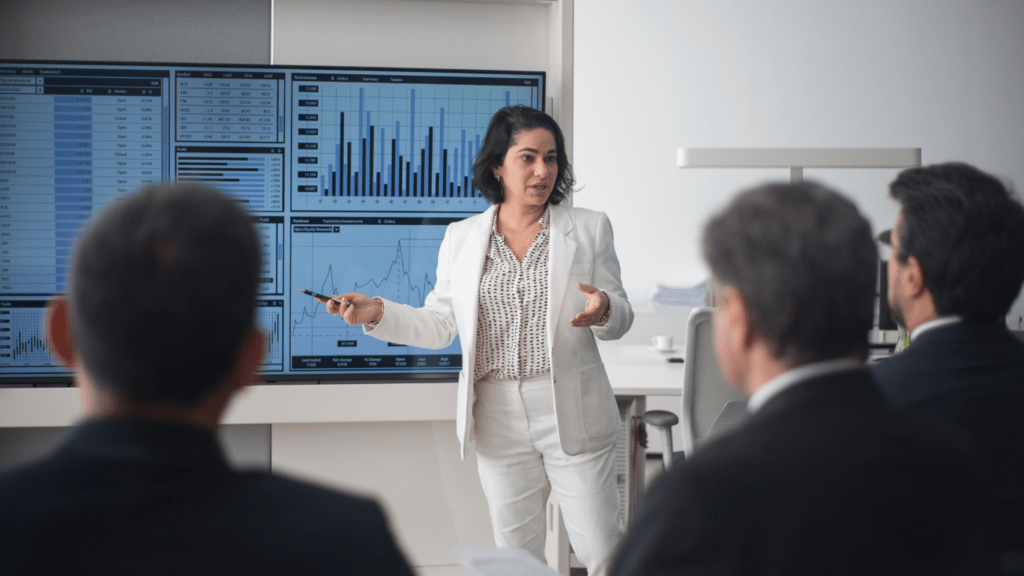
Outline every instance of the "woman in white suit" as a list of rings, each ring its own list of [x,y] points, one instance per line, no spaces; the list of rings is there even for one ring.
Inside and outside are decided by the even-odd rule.
[[[355,292],[334,296],[343,303],[327,302],[329,312],[343,317],[350,324],[364,324],[365,333],[387,341],[429,348],[442,348],[461,335],[463,365],[458,386],[457,429],[464,458],[468,439],[475,439],[479,474],[487,498],[497,545],[524,548],[544,560],[545,504],[550,489],[555,490],[574,550],[593,575],[604,574],[606,562],[622,534],[614,446],[621,427],[617,405],[594,339],[619,339],[632,325],[633,313],[621,283],[610,223],[605,214],[563,204],[574,182],[559,127],[550,116],[525,106],[512,106],[496,112],[474,165],[474,185],[494,205],[483,213],[449,225],[440,248],[435,286],[421,309]]]

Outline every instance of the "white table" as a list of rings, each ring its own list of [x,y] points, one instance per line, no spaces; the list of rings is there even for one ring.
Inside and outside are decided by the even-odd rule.
[[[615,394],[622,396],[681,396],[683,377],[683,363],[669,362],[668,358],[682,358],[682,350],[679,346],[672,353],[661,353],[646,345],[626,345],[599,342],[599,350]]]

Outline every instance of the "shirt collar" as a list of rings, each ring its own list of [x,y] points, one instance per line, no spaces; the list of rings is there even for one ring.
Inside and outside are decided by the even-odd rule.
[[[542,225],[545,230],[550,229],[550,222],[551,218],[550,213],[550,205],[548,205],[538,223]],[[499,235],[496,228],[499,209],[495,210],[492,217],[491,228],[492,234]]]
[[[956,323],[961,321],[963,317],[957,316],[944,316],[923,323],[914,329],[911,333],[911,341],[928,331],[939,327]]]
[[[863,367],[863,362],[859,360],[843,358],[839,359],[808,363],[785,372],[774,378],[763,385],[751,395],[748,401],[748,409],[752,414],[765,405],[769,400],[785,390],[799,383],[830,374],[858,369]]]

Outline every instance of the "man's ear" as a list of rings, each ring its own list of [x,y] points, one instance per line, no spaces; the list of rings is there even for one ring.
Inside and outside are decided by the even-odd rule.
[[[728,286],[722,289],[720,307],[725,308],[729,331],[737,344],[741,345],[742,349],[747,350],[753,345],[754,337],[754,331],[749,307],[745,299],[738,289],[732,286]]]
[[[46,339],[51,353],[64,365],[70,368],[75,366],[77,358],[75,351],[71,326],[70,306],[66,298],[55,298],[48,303],[45,324]]]
[[[745,391],[748,375],[748,353],[753,343],[753,333],[749,319],[749,312],[746,302],[739,290],[732,286],[727,286],[718,291],[717,305],[713,317],[713,333],[715,353],[723,376],[730,382]]]
[[[903,276],[904,287],[906,290],[905,294],[914,298],[920,297],[927,289],[923,267],[920,262],[916,257],[911,255],[907,257],[906,266],[906,270]]]

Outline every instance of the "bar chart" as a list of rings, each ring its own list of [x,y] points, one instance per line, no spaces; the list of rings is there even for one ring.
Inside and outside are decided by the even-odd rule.
[[[282,371],[284,367],[284,357],[282,337],[283,333],[283,314],[284,300],[258,300],[256,304],[256,325],[263,332],[264,340],[264,356],[261,369],[265,372]]]
[[[284,191],[284,148],[223,147],[203,146],[175,146],[175,177],[177,181],[186,181],[213,187],[229,194],[250,211],[282,211]]]
[[[43,320],[46,310],[47,300],[0,300],[0,369],[7,374],[27,373],[60,375],[69,373],[67,369],[62,366],[50,355],[43,328]]]
[[[472,185],[472,167],[492,113],[505,106],[517,104],[540,107],[540,92],[536,81],[483,78],[476,84],[435,77],[428,84],[421,78],[361,75],[357,77],[314,77],[293,82],[292,204],[294,209],[344,211],[414,211],[479,212],[488,205]]]
[[[283,294],[284,270],[284,216],[259,216],[254,218],[262,256],[258,289],[259,294]]]

